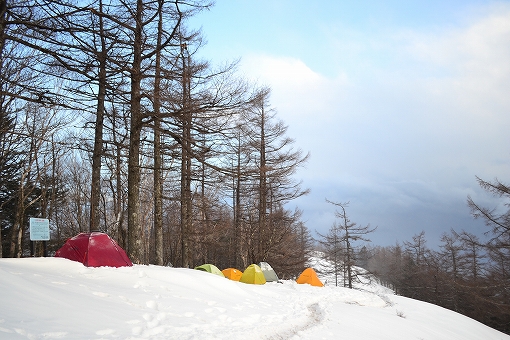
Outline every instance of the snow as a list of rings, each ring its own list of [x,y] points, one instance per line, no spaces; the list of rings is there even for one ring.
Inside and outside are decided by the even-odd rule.
[[[0,339],[294,339],[389,339],[394,340],[427,339],[435,340],[506,339],[510,337],[469,318],[434,305],[394,295],[388,290],[373,284],[366,291],[331,286],[317,287],[285,280],[281,283],[271,282],[264,285],[253,285],[232,281],[210,273],[191,269],[138,265],[120,268],[91,268],[63,258],[25,258],[21,259],[0,259]]]

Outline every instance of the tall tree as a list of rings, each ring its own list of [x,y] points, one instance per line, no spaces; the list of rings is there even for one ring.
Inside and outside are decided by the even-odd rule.
[[[489,304],[490,315],[487,315],[490,321],[490,325],[507,333],[510,333],[510,295],[507,288],[510,284],[510,210],[507,203],[510,196],[510,186],[496,179],[491,182],[483,180],[477,176],[478,184],[485,190],[494,196],[503,199],[505,206],[505,210],[483,207],[478,204],[468,195],[468,204],[474,217],[483,219],[489,230],[485,233],[490,235],[490,239],[485,245],[489,262],[485,276],[490,285],[490,289],[484,289],[483,296]]]
[[[163,164],[161,148],[161,116],[161,84],[162,72],[161,65],[162,53],[161,48],[163,36],[163,14],[161,9],[158,14],[158,19],[157,30],[155,63],[154,82],[153,115],[154,125],[153,142],[154,164],[153,183],[154,181],[154,221],[155,243],[155,264],[160,265],[164,265],[163,224],[163,191],[162,164]],[[160,8],[163,4],[163,0],[159,0]]]
[[[161,114],[162,124],[162,134],[177,144],[168,148],[177,152],[170,157],[177,157],[180,162],[178,173],[178,180],[180,185],[179,196],[176,198],[180,204],[179,238],[180,242],[180,265],[186,267],[192,266],[195,260],[198,231],[194,229],[194,224],[203,222],[193,220],[193,210],[202,204],[202,210],[198,216],[203,216],[203,208],[204,199],[195,199],[193,192],[205,192],[207,187],[212,188],[222,174],[228,173],[229,169],[222,164],[223,149],[228,142],[230,124],[236,114],[251,98],[245,81],[235,76],[235,63],[214,70],[210,65],[195,58],[196,49],[201,46],[201,36],[195,32],[188,33],[183,28],[180,33],[179,52],[173,60],[167,58],[167,69],[171,69],[174,83],[167,81],[163,87]],[[205,172],[207,172],[207,181],[203,180]],[[180,83],[176,87],[176,79]]]
[[[257,195],[253,198],[257,213],[248,213],[252,228],[252,245],[249,250],[251,262],[268,261],[269,250],[276,246],[279,238],[273,237],[276,230],[272,227],[280,225],[278,220],[279,210],[283,208],[285,204],[292,200],[307,194],[309,190],[301,188],[301,182],[295,180],[293,176],[299,168],[305,164],[309,155],[303,155],[302,150],[293,148],[294,140],[286,135],[288,127],[282,121],[277,119],[275,110],[271,108],[269,103],[270,95],[270,89],[266,87],[259,90],[247,110],[243,112],[244,117],[240,126],[242,132],[248,140],[247,156],[250,160],[250,172],[246,172],[252,178],[253,192]]]
[[[140,185],[141,173],[139,157],[140,153],[141,133],[144,126],[144,119],[151,118],[144,113],[144,108],[142,104],[145,94],[142,85],[145,69],[150,63],[152,59],[158,52],[175,45],[175,42],[179,40],[178,33],[185,13],[180,10],[181,3],[177,0],[171,4],[164,2],[155,3],[142,0],[137,0],[134,6],[123,2],[126,13],[130,13],[129,22],[125,27],[132,42],[129,47],[132,58],[128,71],[130,78],[130,99],[129,103],[130,117],[129,141],[128,176],[128,253],[134,263],[142,263],[146,261],[143,254],[142,233],[142,227],[140,223]],[[168,28],[164,30],[164,37],[162,37],[161,31],[156,28],[162,20],[159,13],[165,13],[165,22]],[[189,6],[196,6],[192,2]],[[157,42],[161,38],[161,42]]]
[[[106,95],[108,83],[107,74],[107,62],[108,54],[107,38],[105,30],[104,19],[102,15],[98,15],[98,31],[93,33],[98,37],[99,42],[96,49],[97,67],[98,90],[97,95],[97,103],[94,138],[94,144],[92,152],[92,174],[91,183],[90,206],[90,232],[99,230],[100,220],[99,210],[101,189],[101,174],[102,158],[104,154],[103,135],[103,131]],[[98,13],[104,13],[103,0],[99,0],[98,9]]]
[[[131,28],[133,36],[132,52],[133,56],[130,71],[130,112],[128,174],[128,253],[133,263],[143,263],[142,227],[140,221],[140,181],[141,177],[140,170],[140,138],[142,127],[142,115],[141,97],[143,37],[142,32],[144,23],[143,19],[144,15],[144,4],[142,0],[137,0],[135,8],[127,8],[127,10],[132,11],[133,15],[134,24]]]
[[[192,177],[191,168],[192,126],[191,93],[191,60],[186,42],[181,41],[182,79],[182,108],[181,121],[182,125],[181,130],[181,194],[181,239],[182,267],[188,267],[192,265],[191,241],[193,232],[192,227],[192,207],[191,184]]]

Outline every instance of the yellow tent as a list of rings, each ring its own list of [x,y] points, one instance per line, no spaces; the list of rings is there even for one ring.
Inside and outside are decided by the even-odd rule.
[[[301,274],[296,281],[297,281],[298,284],[303,284],[307,283],[313,286],[321,287],[325,286],[323,284],[317,276],[317,275],[313,268],[306,268]]]
[[[240,279],[240,282],[252,284],[265,284],[266,280],[263,273],[261,269],[258,265],[254,264],[252,264],[246,268]]]
[[[243,272],[237,269],[233,268],[227,268],[223,270],[222,271],[222,272],[226,278],[231,279],[229,280],[239,281],[243,273]]]

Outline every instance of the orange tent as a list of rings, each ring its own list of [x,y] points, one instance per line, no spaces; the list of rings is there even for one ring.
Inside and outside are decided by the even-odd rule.
[[[321,287],[325,286],[323,284],[317,276],[317,275],[313,268],[306,268],[301,274],[296,281],[297,281],[298,284],[303,284],[307,283],[313,286]]]
[[[222,272],[226,278],[231,279],[229,280],[239,281],[243,273],[243,272],[237,269],[233,268],[227,268],[223,270],[222,271]]]

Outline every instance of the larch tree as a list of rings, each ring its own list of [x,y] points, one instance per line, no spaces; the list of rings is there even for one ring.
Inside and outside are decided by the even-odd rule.
[[[128,192],[128,253],[133,263],[143,263],[147,261],[143,251],[144,247],[142,234],[143,230],[140,221],[140,182],[141,178],[140,153],[141,134],[144,126],[144,120],[150,119],[150,115],[146,114],[146,109],[142,103],[147,94],[143,82],[145,78],[144,73],[158,52],[174,46],[178,38],[178,33],[184,13],[180,8],[180,1],[155,3],[151,1],[137,0],[135,4],[120,3],[126,15],[124,22],[125,33],[130,42],[126,49],[130,51],[131,59],[128,66],[125,70],[129,75],[130,82],[129,89],[129,109],[130,115],[128,165],[128,176],[127,180]],[[157,28],[161,20],[160,13],[165,13],[164,20],[167,25],[162,37],[162,30]]]
[[[208,222],[206,210],[214,207],[205,207],[207,190],[216,186],[221,175],[230,171],[221,162],[224,146],[228,141],[228,131],[235,115],[251,98],[245,81],[235,76],[235,63],[214,69],[206,62],[197,60],[195,53],[202,44],[200,34],[182,29],[179,35],[179,53],[174,56],[173,60],[167,58],[167,68],[174,81],[166,81],[163,87],[161,109],[162,135],[171,141],[173,152],[172,157],[179,160],[178,180],[180,185],[179,194],[176,198],[180,205],[179,235],[180,243],[180,265],[184,267],[193,266],[196,259],[197,251],[196,247],[200,244],[199,236],[205,234],[199,230],[204,225],[214,226]],[[200,220],[194,220],[196,215]],[[195,226],[201,227],[195,230]]]
[[[369,227],[371,225],[361,226],[356,223],[351,221],[348,216],[346,210],[350,202],[342,203],[334,202],[326,199],[327,202],[335,206],[339,210],[335,210],[335,215],[339,222],[333,228],[333,234],[339,236],[340,240],[343,244],[343,263],[345,270],[345,275],[346,281],[345,286],[352,289],[353,287],[353,283],[356,278],[357,273],[353,269],[355,262],[356,251],[357,247],[354,243],[359,241],[370,242],[367,235],[375,231],[378,227]],[[336,241],[335,237],[332,241]]]
[[[301,182],[296,180],[292,177],[300,167],[304,166],[309,156],[308,154],[303,155],[302,150],[293,148],[294,140],[287,135],[287,127],[281,120],[277,119],[275,110],[270,107],[270,90],[267,86],[260,89],[248,108],[243,113],[241,132],[248,139],[247,148],[250,169],[245,173],[252,178],[251,185],[256,195],[253,199],[254,212],[248,212],[246,215],[252,227],[248,259],[253,263],[266,261],[278,251],[279,244],[284,234],[288,233],[290,229],[286,227],[289,217],[287,213],[281,214],[284,205],[292,200],[307,194],[309,190],[301,188]]]
[[[502,199],[504,207],[503,209],[491,208],[484,207],[475,202],[469,195],[468,198],[468,204],[475,219],[481,218],[489,229],[485,234],[491,237],[485,244],[485,248],[489,264],[484,276],[490,288],[485,288],[482,290],[483,298],[489,306],[486,317],[490,320],[491,326],[499,329],[505,332],[510,333],[510,294],[507,290],[510,285],[510,212],[508,200],[510,197],[510,185],[504,183],[497,179],[493,181],[486,181],[477,177],[478,184],[486,191],[494,196]]]

